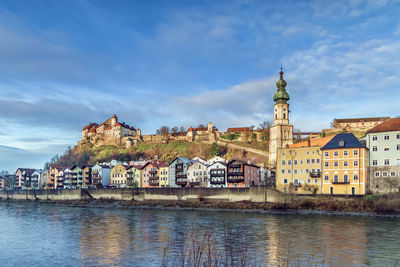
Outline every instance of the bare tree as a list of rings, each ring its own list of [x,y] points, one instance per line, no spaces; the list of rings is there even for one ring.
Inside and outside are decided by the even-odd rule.
[[[202,124],[200,124],[199,123],[198,128],[206,128],[206,126]]]
[[[177,133],[179,130],[180,129],[176,126],[172,128],[171,131],[173,133]]]
[[[181,132],[185,132],[186,130],[182,125],[179,130]]]

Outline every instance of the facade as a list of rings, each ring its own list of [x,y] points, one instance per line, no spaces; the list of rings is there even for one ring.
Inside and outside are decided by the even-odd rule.
[[[323,181],[322,192],[324,194],[337,195],[364,195],[368,189],[368,149],[351,133],[342,133],[336,135],[324,146],[321,149],[323,157],[323,169],[322,176]]]
[[[368,150],[369,158],[369,166],[370,190],[374,193],[379,193],[400,192],[400,118],[392,118],[394,119],[389,119],[368,131],[365,139]]]
[[[190,142],[199,141],[215,142],[217,139],[217,134],[218,130],[215,128],[211,122],[209,122],[207,126],[207,127],[196,128],[190,127],[186,133],[186,141]],[[170,137],[174,137],[173,135]]]
[[[95,187],[104,187],[109,185],[110,183],[110,177],[111,167],[106,165],[100,165],[98,164],[94,166],[93,165],[91,174],[92,178],[92,185]]]
[[[212,164],[208,166],[207,171],[208,176],[207,183],[207,187],[214,188],[219,188],[228,187],[227,180],[227,168],[225,163],[216,161]]]
[[[259,167],[253,164],[247,163],[243,161],[239,160],[231,160],[227,165],[227,177],[228,187],[247,187],[261,184],[259,173]]]
[[[209,166],[199,161],[198,161],[189,166],[188,171],[188,186],[191,187],[206,187],[207,185],[207,167]]]
[[[77,185],[72,183],[73,179],[73,177],[72,173],[73,173],[71,168],[65,168],[63,171],[64,180],[63,181],[63,188],[66,189],[75,189]]]
[[[120,188],[125,188],[127,185],[127,168],[121,164],[117,164],[116,166],[111,169],[110,184],[112,186]]]
[[[40,189],[42,189],[46,187],[49,177],[49,171],[47,170],[45,170],[41,173],[39,185]]]
[[[132,166],[126,167],[127,171],[127,187],[131,188],[135,188],[139,187],[140,188],[142,183],[141,182],[141,170],[143,166],[140,166],[134,165]]]
[[[170,187],[184,187],[188,185],[187,173],[190,165],[191,165],[191,161],[188,159],[181,157],[176,157],[169,165],[169,183]]]
[[[273,124],[270,128],[269,155],[269,164],[270,168],[275,169],[276,165],[277,152],[279,148],[282,148],[293,143],[293,126],[289,124],[289,104],[287,103],[290,98],[286,90],[287,83],[283,78],[283,72],[281,68],[280,76],[280,80],[277,81],[276,85],[278,89],[274,96],[273,100],[275,101],[274,110],[274,119]]]
[[[49,169],[49,173],[48,177],[47,186],[48,189],[53,189],[57,188],[57,177],[59,176],[59,172],[63,170],[63,168],[59,167],[55,167],[51,166]]]
[[[27,189],[31,188],[31,176],[34,171],[35,173],[35,169],[23,168],[18,168],[15,174],[16,179],[15,180],[15,189]]]
[[[83,186],[83,170],[82,168],[78,166],[73,166],[71,170],[71,188],[82,188]]]
[[[321,147],[328,143],[334,136],[328,136],[290,145],[286,148],[279,148],[277,156],[276,181],[276,190],[287,193],[308,194],[321,194],[322,190],[323,182],[321,178],[322,172],[322,156]]]
[[[151,161],[144,165],[141,170],[142,178],[142,184],[141,184],[143,188],[151,188],[160,187],[160,176],[161,168],[165,168],[169,165],[165,163],[160,161]],[[165,175],[162,176],[165,177]]]
[[[64,187],[64,172],[65,168],[58,168],[58,172],[55,178],[55,188],[58,189],[63,189]]]
[[[91,184],[92,180],[91,173],[91,169],[93,169],[89,166],[84,166],[83,168],[82,166],[83,174],[83,188],[88,188]]]
[[[167,166],[161,167],[160,168],[160,173],[159,171],[160,181],[160,187],[164,188],[165,187],[169,187],[169,166],[168,164],[164,164]]]
[[[373,117],[369,118],[360,118],[338,119],[334,119],[333,126],[336,129],[342,131],[367,131],[377,126],[387,120],[391,118],[389,117]]]
[[[31,188],[34,189],[40,189],[40,182],[41,174],[42,170],[36,170],[32,173],[31,178]]]

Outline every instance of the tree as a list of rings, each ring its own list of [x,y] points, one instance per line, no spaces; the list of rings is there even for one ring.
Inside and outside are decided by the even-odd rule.
[[[260,123],[258,129],[263,130],[269,129],[272,124],[270,121],[262,121],[264,122]]]
[[[179,130],[181,132],[185,132],[186,130],[182,125]]]
[[[172,128],[171,131],[173,133],[177,133],[179,130],[180,129],[176,126]]]
[[[218,156],[219,154],[219,148],[216,142],[214,142],[211,147],[211,151],[210,152],[211,156]]]
[[[206,128],[206,126],[202,124],[200,124],[199,123],[198,128]]]

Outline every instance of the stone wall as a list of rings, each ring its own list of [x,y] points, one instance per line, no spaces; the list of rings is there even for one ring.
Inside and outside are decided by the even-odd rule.
[[[61,190],[0,190],[0,199],[25,200],[40,200],[63,201],[99,199],[120,200],[124,201],[128,200],[143,201],[198,201],[203,200],[229,202],[249,201],[256,202],[283,202],[287,200],[287,195],[281,193],[271,188],[264,186],[255,186],[248,188],[149,188],[117,189],[79,189],[69,190],[65,189]]]

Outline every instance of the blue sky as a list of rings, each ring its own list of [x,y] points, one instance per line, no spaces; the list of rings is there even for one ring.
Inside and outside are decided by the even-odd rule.
[[[153,133],[162,125],[187,127],[211,121],[222,131],[229,127],[255,125],[272,118],[272,98],[280,66],[283,64],[288,91],[291,96],[291,122],[300,130],[322,130],[335,118],[400,115],[400,2],[379,0],[363,1],[208,1],[80,1],[76,0],[58,1],[4,1],[0,2],[0,169],[14,170],[18,167],[42,167],[44,162],[56,153],[61,153],[80,139],[81,128],[89,122],[101,122],[115,113],[122,120],[146,133]]]

